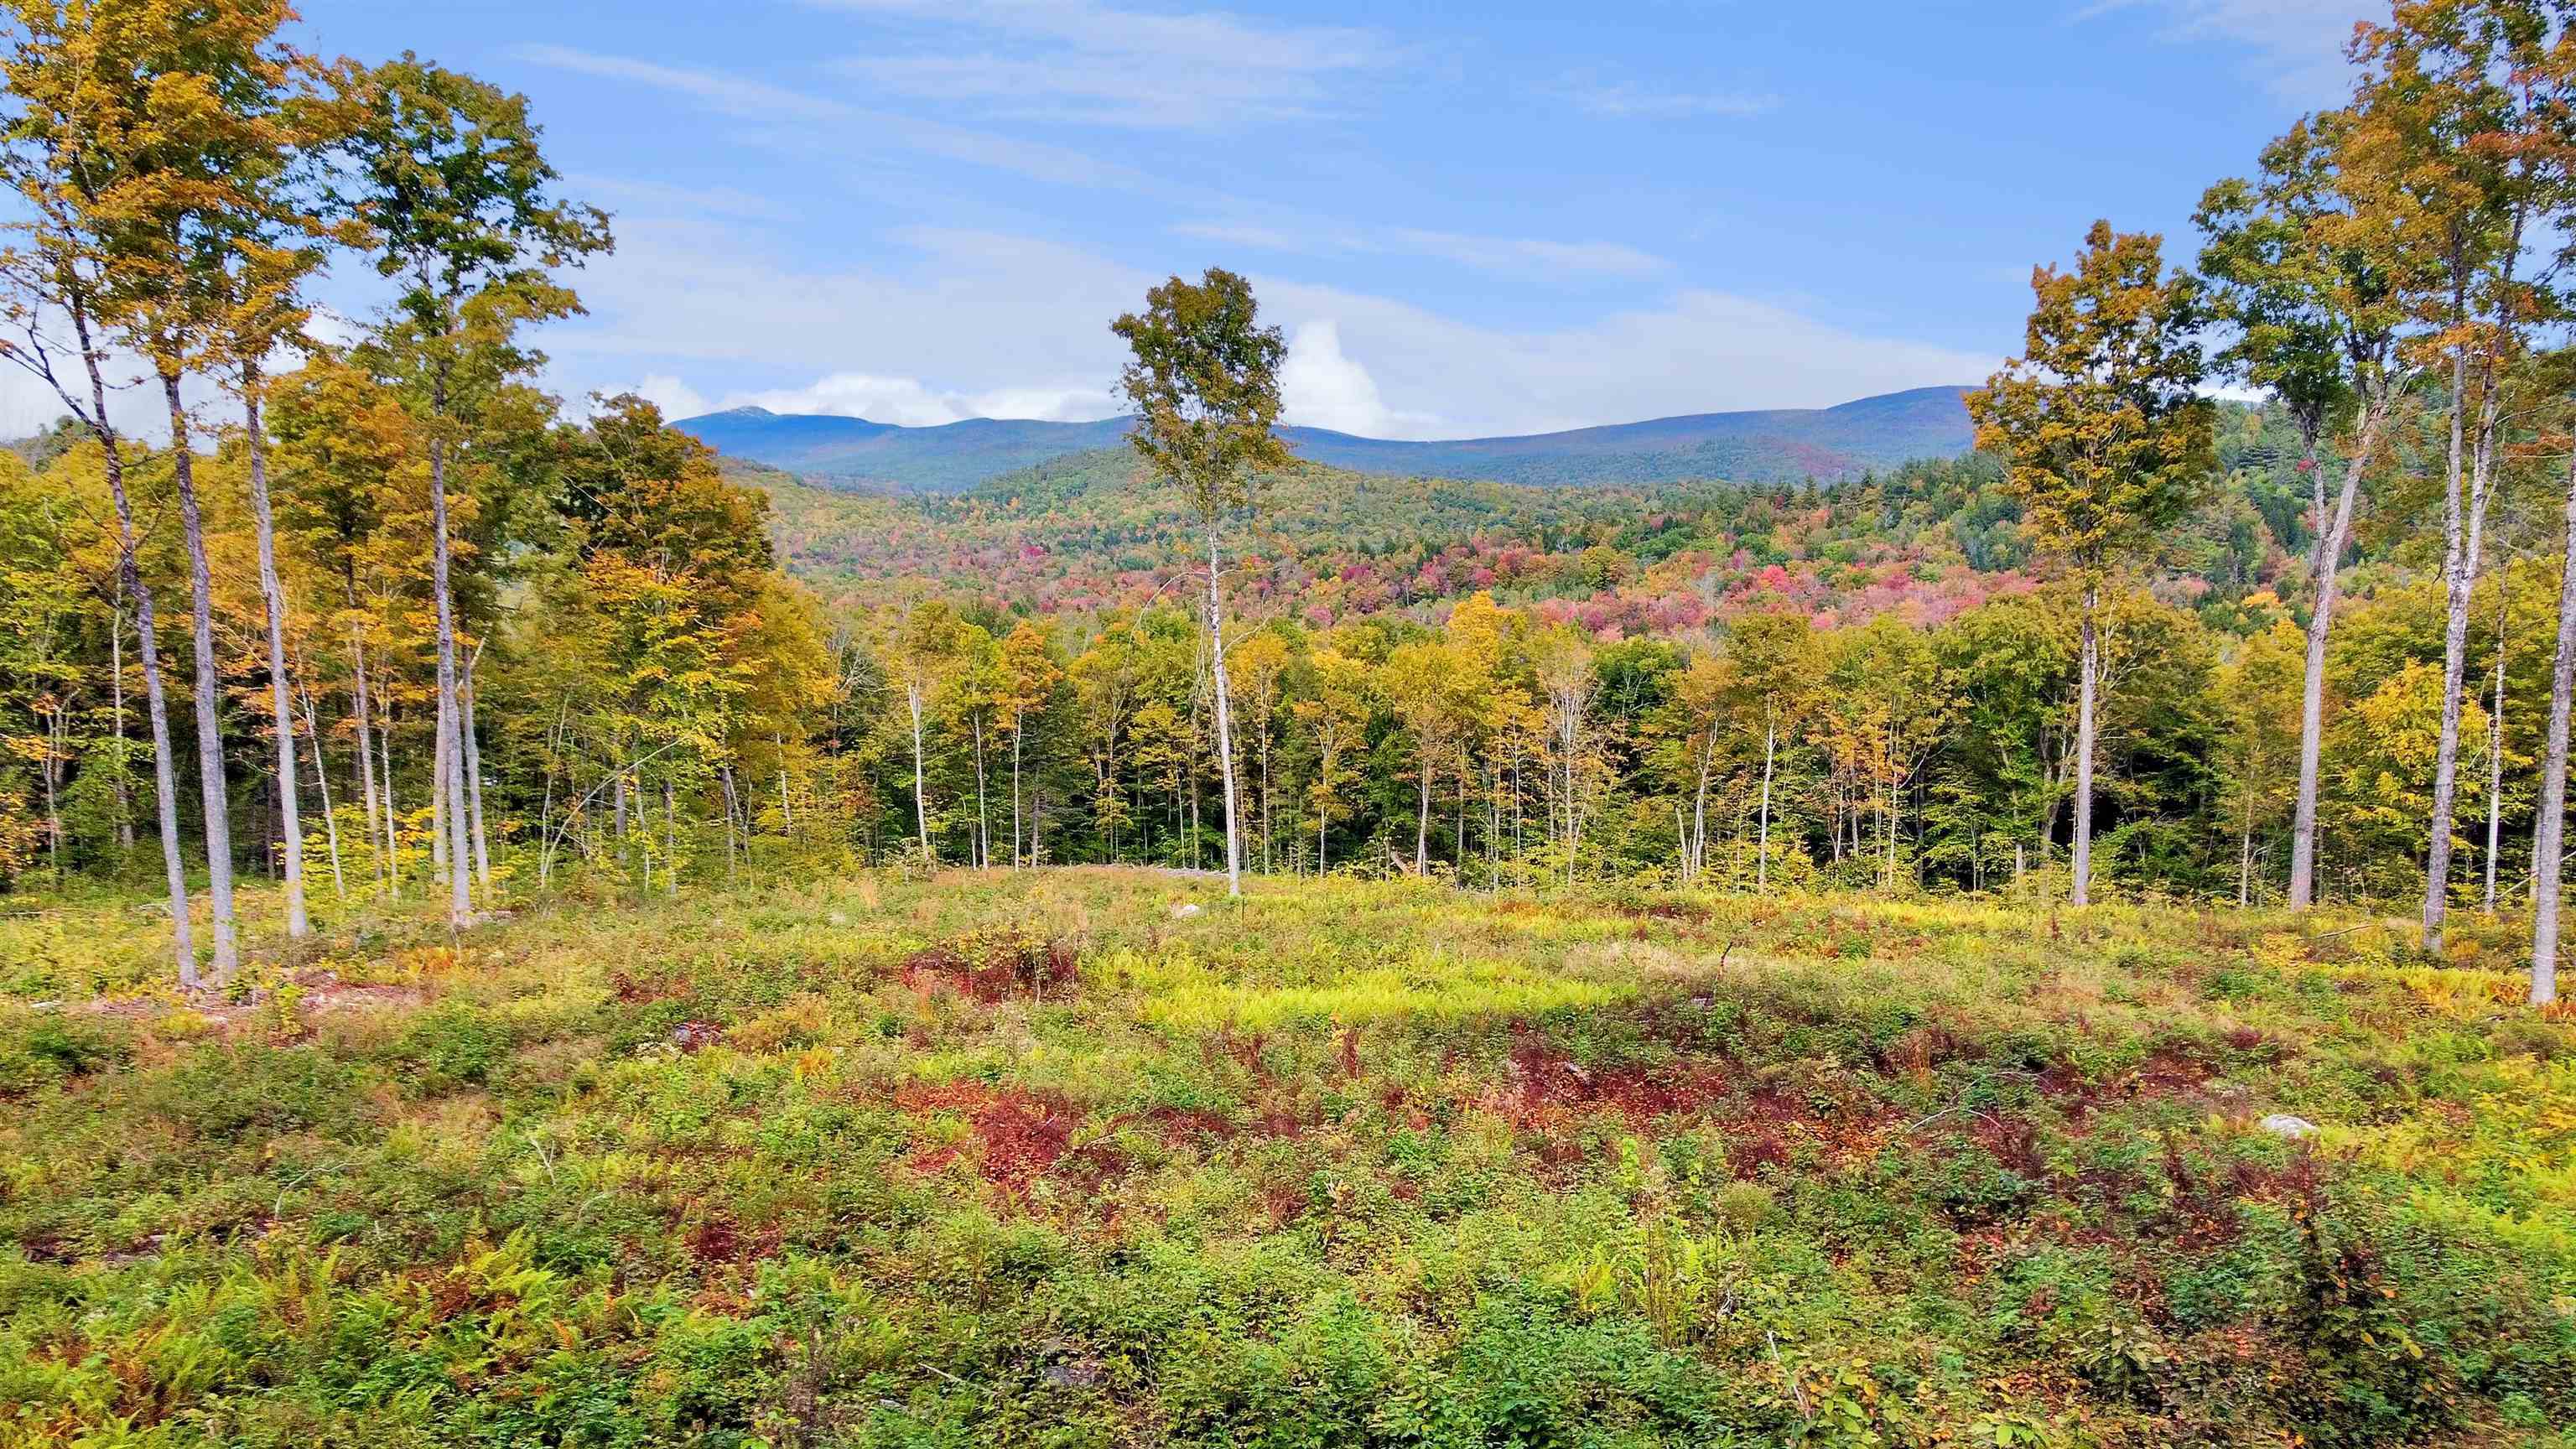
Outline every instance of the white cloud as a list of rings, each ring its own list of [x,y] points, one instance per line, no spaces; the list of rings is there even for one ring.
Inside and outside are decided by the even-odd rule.
[[[1153,185],[1151,179],[1129,168],[1070,149],[859,107],[833,97],[819,96],[722,73],[548,44],[519,46],[511,52],[522,61],[600,78],[622,80],[688,97],[710,110],[748,121],[796,123],[757,131],[745,138],[783,150],[807,151],[826,146],[847,150],[874,143],[1068,186],[1144,189]],[[775,206],[758,198],[745,198],[757,206]],[[722,207],[700,206],[699,211],[722,211]]]
[[[168,410],[160,384],[140,356],[113,345],[105,351],[102,369],[107,384],[106,411],[108,424],[116,433],[153,447],[165,446],[170,435]],[[40,360],[22,324],[0,329],[11,353],[0,365],[0,439],[18,439],[38,434],[72,412],[50,384],[28,365]],[[192,372],[182,378],[182,398],[198,448],[205,448],[212,433],[238,424],[241,405],[208,376]],[[86,412],[89,395],[87,375],[76,351],[68,343],[69,329],[60,315],[47,308],[37,318],[41,344],[57,379],[71,388]],[[281,348],[270,360],[271,371],[283,371],[301,362],[292,350]]]
[[[653,372],[627,390],[653,404],[659,409],[666,420],[699,416],[711,410],[705,397],[677,376]]]
[[[1360,228],[1309,219],[1294,219],[1269,223],[1186,222],[1172,228],[1176,234],[1253,248],[1310,256],[1390,254],[1430,257],[1486,271],[1528,275],[1561,272],[1639,277],[1666,269],[1667,263],[1660,258],[1622,243],[1602,241],[1565,242],[1543,239],[1486,236],[1413,228]]]
[[[1436,430],[1437,419],[1425,414],[1395,412],[1384,403],[1377,384],[1366,368],[1343,352],[1336,323],[1325,318],[1299,326],[1280,371],[1284,422],[1374,437],[1428,437]]]
[[[523,61],[601,78],[625,80],[686,95],[719,112],[748,119],[789,118],[813,122],[833,122],[851,119],[855,109],[838,100],[811,96],[763,82],[708,71],[669,66],[633,58],[585,51],[555,44],[530,44],[515,47],[512,55]]]
[[[1561,94],[1578,109],[1597,115],[1616,118],[1678,119],[1705,116],[1744,118],[1764,114],[1779,108],[1779,97],[1766,92],[1734,91],[1678,92],[1650,91],[1626,84],[1602,84],[1579,80],[1565,87]]]
[[[813,0],[828,8],[904,24],[925,42],[910,49],[847,59],[840,68],[893,94],[1018,116],[1146,127],[1201,127],[1310,116],[1334,108],[1337,83],[1349,75],[1390,64],[1398,54],[1374,31],[1338,26],[1275,24],[1221,11],[1159,13],[1082,0]]]
[[[937,390],[912,377],[837,371],[799,388],[734,393],[725,398],[722,407],[756,406],[781,414],[829,414],[912,427],[936,426],[975,417],[1080,421],[1115,416],[1120,407],[1105,389],[1079,384],[1044,387],[1006,387],[979,394]]]
[[[711,371],[816,377],[810,386],[726,397],[791,410],[853,411],[878,421],[945,421],[972,415],[1099,417],[1119,411],[1109,395],[1122,355],[1107,325],[1180,259],[1152,269],[1126,266],[1071,247],[1002,234],[921,229],[901,236],[916,256],[906,267],[815,272],[764,254],[756,236],[709,225],[639,224],[583,277],[592,317],[548,332],[559,372],[624,380],[649,370],[705,378]],[[1827,405],[1905,387],[1970,382],[1992,371],[1996,357],[1831,325],[1778,303],[1698,289],[1571,326],[1519,330],[1481,326],[1392,299],[1255,273],[1264,315],[1303,343],[1297,407],[1313,421],[1380,408],[1370,427],[1414,435],[1471,436],[1541,431],[1703,411]]]
[[[1525,331],[1491,328],[1444,317],[1408,303],[1329,288],[1256,279],[1265,307],[1292,324],[1309,317],[1332,317],[1345,349],[1366,359],[1377,386],[1396,408],[1436,413],[1445,437],[1538,432],[1699,412],[1831,405],[1858,397],[1917,386],[1970,382],[1991,372],[1997,358],[1939,346],[1854,332],[1757,299],[1703,290],[1682,291],[1659,302],[1569,327]]]
[[[2123,11],[2150,11],[2168,17],[2167,39],[2177,41],[2214,38],[2254,52],[2247,68],[2261,71],[2270,89],[2287,99],[2310,105],[2333,104],[2349,93],[2349,74],[2343,52],[2364,12],[2385,13],[2386,5],[2365,0],[2096,0],[2073,15],[2078,23]]]

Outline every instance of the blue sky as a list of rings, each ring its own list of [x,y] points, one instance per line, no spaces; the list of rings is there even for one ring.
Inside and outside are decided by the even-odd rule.
[[[570,192],[616,213],[620,250],[579,279],[593,316],[548,331],[554,384],[570,394],[638,387],[677,411],[745,402],[919,424],[970,415],[1102,417],[1119,355],[1105,324],[1163,274],[1221,264],[1247,272],[1293,343],[1287,391],[1294,420],[1382,435],[1448,436],[1533,430],[1738,407],[1820,405],[1903,386],[1974,380],[2017,343],[2031,263],[2065,255],[2096,214],[2188,244],[2195,198],[2299,112],[2337,98],[2340,42],[2366,0],[2177,0],[1759,4],[1600,0],[1587,6],[1394,0],[1374,5],[1154,0],[307,0],[308,43],[368,58],[407,48],[529,94]]]

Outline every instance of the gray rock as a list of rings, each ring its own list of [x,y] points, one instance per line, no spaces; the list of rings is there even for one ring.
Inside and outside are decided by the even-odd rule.
[[[2286,1139],[2299,1140],[2316,1136],[2320,1130],[2316,1124],[2296,1115],[2276,1113],[2263,1117],[2257,1124],[2261,1130]]]
[[[1171,914],[1174,919],[1185,920],[1195,918],[1203,913],[1203,907],[1196,903],[1185,903],[1173,908]]]

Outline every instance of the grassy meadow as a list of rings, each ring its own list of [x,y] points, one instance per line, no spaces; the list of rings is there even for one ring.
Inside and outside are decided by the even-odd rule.
[[[1490,897],[1415,883],[1260,881],[1238,908],[1210,881],[1138,869],[843,878],[666,900],[563,895],[452,938],[421,909],[348,913],[298,949],[258,937],[241,1001],[193,1009],[172,996],[152,906],[109,898],[44,902],[0,921],[0,1444],[1550,1445],[2576,1445],[2576,1019],[2520,1006],[2505,926],[2432,962],[2372,919],[2110,906],[2079,915],[1963,902],[1665,894]],[[2269,1114],[2307,1118],[2313,1138],[2266,1130]]]

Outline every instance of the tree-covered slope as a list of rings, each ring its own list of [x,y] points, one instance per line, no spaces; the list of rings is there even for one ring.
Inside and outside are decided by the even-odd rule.
[[[1568,486],[1721,478],[1750,484],[1842,479],[1916,458],[1954,456],[1969,449],[1971,430],[1959,387],[1936,387],[1863,399],[1829,408],[1710,413],[1545,434],[1442,441],[1381,440],[1314,428],[1283,428],[1280,434],[1307,461],[1360,472]],[[908,428],[843,417],[775,414],[755,407],[684,419],[676,425],[736,460],[759,463],[838,486],[858,483],[903,491],[956,492],[1007,472],[1114,445],[1127,431],[1123,418],[1083,423],[974,419],[934,427]]]

